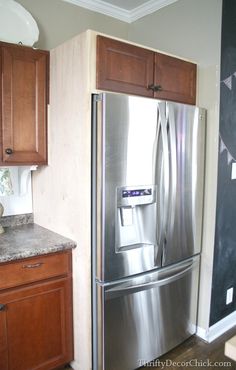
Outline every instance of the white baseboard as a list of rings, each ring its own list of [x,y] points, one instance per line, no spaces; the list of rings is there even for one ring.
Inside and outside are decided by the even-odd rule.
[[[200,337],[202,339],[210,343],[230,329],[234,326],[236,325],[236,311],[235,311],[229,315],[212,326],[207,329],[204,329],[200,327],[197,327],[196,335]]]
[[[75,361],[73,361],[69,364],[72,366],[73,370],[80,370],[79,363]]]

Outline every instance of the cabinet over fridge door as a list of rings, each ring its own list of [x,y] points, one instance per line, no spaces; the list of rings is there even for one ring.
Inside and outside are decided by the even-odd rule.
[[[157,244],[157,209],[155,177],[156,154],[159,131],[157,101],[150,99],[109,93],[95,96],[93,124],[93,190],[93,221],[95,238],[94,243],[96,271],[96,277],[102,281],[112,280],[150,270],[160,265],[160,251]]]
[[[203,203],[204,169],[205,151],[205,110],[195,107],[174,103],[167,103],[167,111],[166,109],[169,152],[169,181],[168,212],[165,234],[163,238],[163,265],[167,265],[199,253],[201,248],[202,225]]]

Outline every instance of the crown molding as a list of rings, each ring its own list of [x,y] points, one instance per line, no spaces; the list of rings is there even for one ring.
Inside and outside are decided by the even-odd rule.
[[[129,12],[130,14],[130,12],[122,8],[116,6],[112,4],[109,4],[104,1],[100,0],[62,0],[64,1],[96,12],[109,16],[113,17],[122,21],[130,23],[129,19],[130,17]]]
[[[151,0],[146,3],[135,8],[131,11],[130,10],[129,19],[129,23],[131,23],[143,17],[156,11],[177,1],[179,0]]]
[[[106,2],[102,0],[63,0],[63,1],[94,11],[120,20],[129,23],[131,23],[139,19],[160,9],[179,0],[150,0],[144,4],[137,7],[132,10],[127,10]]]

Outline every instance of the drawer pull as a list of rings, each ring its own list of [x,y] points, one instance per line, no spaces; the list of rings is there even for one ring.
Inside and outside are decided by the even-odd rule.
[[[38,263],[32,264],[23,265],[22,268],[27,269],[32,269],[41,267],[43,264],[42,262]]]
[[[6,309],[6,305],[2,304],[0,304],[0,311],[4,311]]]

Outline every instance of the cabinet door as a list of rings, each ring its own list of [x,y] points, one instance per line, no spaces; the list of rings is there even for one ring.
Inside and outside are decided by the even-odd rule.
[[[6,316],[6,312],[4,307],[0,306],[0,369],[3,369],[8,370],[8,359],[7,340],[7,329]]]
[[[47,106],[48,93],[47,89],[48,81],[48,52],[40,51],[25,47],[1,44],[2,63],[2,159],[3,163],[16,164],[46,164],[47,160],[47,143],[46,138],[47,132],[46,128]]]
[[[37,370],[46,370],[51,369],[69,362],[73,359],[72,340],[72,316],[71,293],[71,280],[68,278],[55,280],[52,282],[43,283],[13,290],[0,294],[0,302],[6,304],[5,315],[5,320],[7,331],[8,355],[8,370],[32,370],[37,368]],[[0,340],[2,340],[2,335],[0,335]],[[4,365],[1,369],[5,369]],[[2,314],[0,311],[0,318]],[[2,355],[2,362],[4,357]]]
[[[154,81],[154,85],[160,86],[161,91],[154,91],[154,97],[157,98],[179,102],[189,104],[196,104],[196,65],[192,63],[188,62],[163,54],[155,53],[155,66]]]
[[[153,52],[145,49],[101,36],[97,36],[97,88],[103,90],[109,90],[111,91],[127,93],[150,97],[154,96],[152,90],[148,89],[148,85],[153,84],[153,76],[154,54]]]

